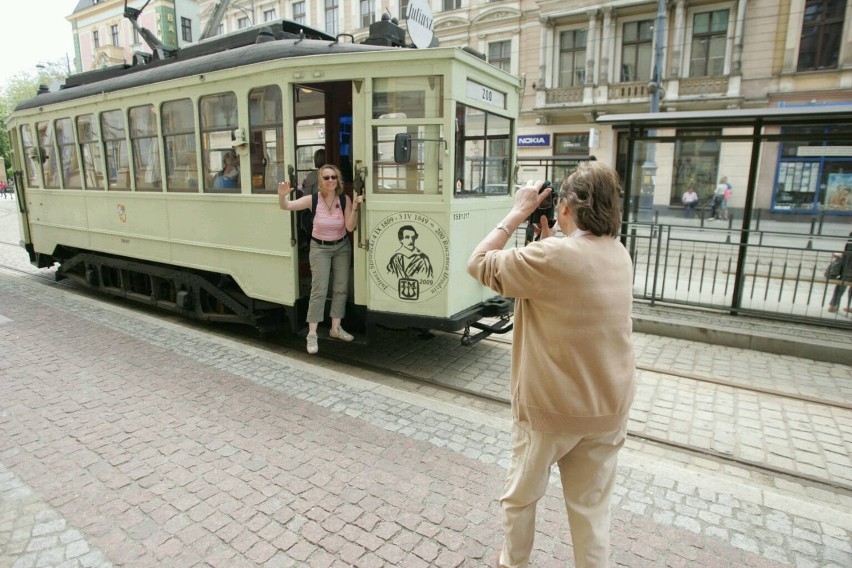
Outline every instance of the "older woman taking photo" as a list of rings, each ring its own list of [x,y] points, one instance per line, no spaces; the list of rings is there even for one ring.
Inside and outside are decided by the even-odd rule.
[[[312,278],[311,283],[311,292],[306,320],[308,324],[307,353],[314,354],[318,352],[317,326],[324,318],[325,302],[331,280],[332,296],[330,312],[331,322],[330,337],[344,341],[351,341],[355,338],[340,326],[345,311],[347,298],[349,273],[352,253],[348,233],[353,231],[357,223],[357,210],[364,197],[355,195],[354,201],[343,194],[343,184],[340,172],[336,166],[326,164],[318,169],[319,190],[316,210],[314,214],[309,257]],[[278,184],[279,205],[281,209],[292,211],[311,209],[313,205],[313,196],[308,194],[290,202],[291,187],[289,180]],[[341,210],[341,195],[346,206]]]
[[[506,568],[528,567],[534,539],[536,504],[546,491],[552,465],[559,466],[577,568],[606,567],[609,554],[609,504],[616,477],[617,453],[624,443],[628,413],[635,392],[631,313],[632,305],[632,261],[618,239],[621,217],[621,192],[617,173],[599,161],[583,163],[560,185],[556,207],[557,221],[565,237],[559,239],[542,216],[541,239],[523,248],[503,250],[509,238],[551,193],[539,182],[516,191],[514,207],[477,247],[468,261],[468,272],[480,282],[504,296],[516,298],[510,388],[513,417],[512,454],[501,501],[504,540],[497,564]]]

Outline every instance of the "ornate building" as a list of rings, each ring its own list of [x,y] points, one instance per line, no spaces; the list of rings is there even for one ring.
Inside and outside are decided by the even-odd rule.
[[[525,78],[518,135],[519,158],[563,156],[577,158],[594,154],[601,159],[616,162],[619,145],[611,130],[594,122],[602,114],[645,112],[652,110],[709,110],[852,102],[852,3],[842,0],[513,0],[428,0],[433,16],[435,34],[442,46],[469,46],[484,54],[490,62]],[[217,0],[152,0],[139,22],[155,31],[165,44],[196,41],[204,30],[212,36],[283,17],[333,34],[350,33],[357,42],[367,37],[367,27],[387,12],[404,26],[409,0],[235,0],[225,4]],[[146,49],[122,14],[124,0],[81,0],[71,17],[76,40],[78,68],[87,69],[131,59],[133,51]],[[696,156],[674,156],[677,164],[702,164],[714,177],[721,166],[717,148],[692,149]],[[832,159],[847,170],[852,169],[852,153],[839,149]],[[673,200],[682,188],[672,186],[669,196],[655,196],[655,204]],[[762,205],[784,205],[770,189]],[[540,170],[522,165],[520,178],[534,177]],[[653,80],[655,58],[662,62],[658,80]],[[819,206],[826,197],[813,193],[813,207]]]

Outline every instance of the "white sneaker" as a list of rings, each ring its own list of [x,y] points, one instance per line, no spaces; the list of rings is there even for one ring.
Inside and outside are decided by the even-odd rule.
[[[307,334],[307,352],[310,354],[316,354],[318,351],[318,339],[317,334]]]
[[[350,342],[354,340],[354,336],[345,331],[342,327],[338,327],[335,331],[335,329],[330,330],[329,336],[332,338],[347,342]]]

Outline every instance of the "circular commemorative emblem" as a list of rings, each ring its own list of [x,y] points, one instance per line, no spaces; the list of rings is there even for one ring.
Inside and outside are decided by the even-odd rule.
[[[391,298],[404,301],[424,301],[434,298],[448,283],[449,247],[446,231],[431,218],[422,214],[410,212],[401,212],[390,215],[377,224],[370,237],[369,258],[369,270],[373,283]]]

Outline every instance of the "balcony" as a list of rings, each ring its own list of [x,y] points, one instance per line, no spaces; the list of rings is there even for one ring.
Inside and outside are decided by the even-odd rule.
[[[583,102],[584,89],[583,85],[578,87],[557,88],[546,89],[546,95],[545,100],[546,104],[579,103]]]
[[[646,101],[649,99],[648,86],[648,82],[626,82],[624,83],[616,83],[608,85],[608,102],[627,102],[633,100],[639,100]]]
[[[729,81],[727,76],[721,76],[717,77],[709,77],[683,78],[679,80],[678,97],[690,97],[711,95],[722,96],[728,94]]]

